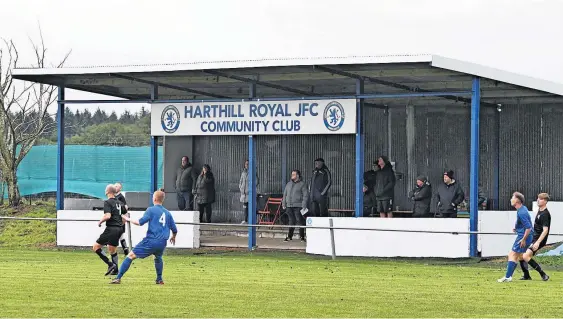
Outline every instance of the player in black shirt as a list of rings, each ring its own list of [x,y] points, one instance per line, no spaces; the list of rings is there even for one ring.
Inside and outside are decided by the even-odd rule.
[[[121,214],[125,216],[128,212],[128,208],[127,203],[125,197],[121,192],[122,188],[122,184],[118,182],[114,185],[116,189],[116,194],[115,198],[121,202]],[[129,250],[127,246],[127,242],[125,238],[125,231],[126,233],[125,223],[122,228],[122,234],[120,239],[120,243],[123,249],[124,254],[126,257],[129,253]]]
[[[551,221],[550,213],[546,206],[550,196],[546,193],[542,193],[538,195],[537,202],[539,208],[534,223],[534,232],[532,244],[530,245],[520,261],[520,265],[524,274],[521,280],[532,280],[528,270],[528,264],[530,265],[540,274],[543,281],[547,281],[550,277],[544,272],[539,264],[534,260],[532,258],[539,250],[546,245],[549,234]]]
[[[108,199],[104,203],[104,215],[98,224],[99,228],[105,221],[106,227],[104,231],[93,246],[93,249],[100,258],[108,265],[108,269],[105,275],[117,274],[118,270],[118,262],[117,247],[119,244],[119,240],[122,234],[123,220],[121,214],[121,203],[115,197],[116,191],[114,185],[108,185],[105,190],[105,193]],[[103,252],[102,247],[108,245],[108,250],[111,255],[111,262]]]

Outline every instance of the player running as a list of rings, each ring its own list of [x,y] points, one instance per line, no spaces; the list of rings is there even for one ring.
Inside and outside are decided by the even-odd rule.
[[[146,237],[137,245],[133,249],[122,263],[117,277],[110,282],[112,284],[120,284],[122,276],[126,273],[134,259],[139,258],[143,259],[151,255],[155,256],[154,260],[156,273],[156,284],[164,284],[162,279],[163,265],[162,256],[165,250],[170,233],[172,230],[172,238],[170,238],[170,243],[175,244],[177,228],[173,218],[169,211],[162,206],[165,195],[163,191],[156,191],[153,196],[153,200],[154,206],[148,208],[145,212],[142,218],[138,221],[130,220],[128,216],[125,219],[136,225],[140,226],[149,223]]]
[[[105,221],[106,227],[104,231],[93,246],[93,251],[108,265],[108,269],[105,275],[114,275],[118,273],[118,262],[117,247],[119,244],[119,238],[121,238],[123,222],[121,214],[121,204],[115,197],[116,191],[114,185],[106,185],[105,193],[108,199],[104,201],[104,215],[98,223],[99,228]],[[108,250],[111,255],[111,262],[107,257],[101,247],[108,245]]]
[[[118,182],[114,184],[114,185],[116,189],[116,194],[115,198],[121,202],[121,214],[125,216],[128,212],[128,208],[126,200],[124,196],[121,192],[122,188],[122,184]],[[126,257],[129,253],[129,251],[125,237],[126,228],[124,222],[122,229],[122,234],[120,239],[120,243],[123,249],[124,254]]]
[[[498,280],[499,283],[504,282],[511,282],[513,273],[517,266],[517,262],[521,259],[522,255],[532,243],[532,236],[530,236],[532,228],[532,224],[529,212],[523,204],[524,200],[524,195],[516,191],[511,198],[511,205],[517,209],[517,219],[514,231],[518,235],[508,256],[507,270],[504,277]]]
[[[537,253],[537,251],[546,245],[550,230],[551,217],[546,205],[549,200],[549,195],[546,193],[540,193],[537,198],[538,210],[534,223],[534,233],[532,243],[522,257],[520,261],[520,265],[524,274],[521,280],[532,280],[528,270],[528,264],[539,273],[543,281],[547,281],[550,277],[544,272],[539,264],[531,258]]]

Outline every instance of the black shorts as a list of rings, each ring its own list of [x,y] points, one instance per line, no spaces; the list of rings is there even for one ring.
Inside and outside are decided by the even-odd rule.
[[[377,212],[380,213],[387,213],[392,211],[392,200],[390,199],[388,200],[377,200],[376,204]]]
[[[535,250],[533,249],[533,245],[534,245],[536,241],[535,238],[532,242],[532,244],[527,248],[533,252],[533,256],[535,256],[538,251],[543,248],[546,244],[542,242],[539,246],[537,250]]]
[[[122,227],[118,226],[107,226],[96,242],[101,245],[109,245],[117,247],[119,244],[119,240],[123,232],[122,231]]]

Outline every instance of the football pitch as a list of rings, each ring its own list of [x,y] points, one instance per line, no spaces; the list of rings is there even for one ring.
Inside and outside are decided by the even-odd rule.
[[[169,254],[165,256],[164,286],[156,285],[152,258],[135,261],[120,285],[108,285],[109,277],[103,277],[106,268],[96,255],[89,251],[49,250],[0,248],[0,271],[2,278],[0,317],[560,317],[563,313],[563,271],[550,269],[551,281],[541,282],[535,272],[533,281],[500,284],[495,281],[504,274],[504,263],[478,263],[474,261],[418,261],[367,259],[341,259],[334,261],[324,258],[295,253],[239,252]]]

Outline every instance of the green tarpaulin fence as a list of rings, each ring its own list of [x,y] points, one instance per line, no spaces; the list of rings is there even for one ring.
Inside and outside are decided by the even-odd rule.
[[[100,198],[104,197],[105,186],[109,183],[122,182],[126,191],[150,191],[150,147],[123,147],[76,145],[67,145],[65,149],[65,168],[64,172],[65,192],[76,193]],[[56,191],[57,149],[56,145],[34,146],[20,165],[17,173],[21,195],[28,195]],[[161,187],[163,167],[162,160],[162,147],[158,148],[158,187]]]

